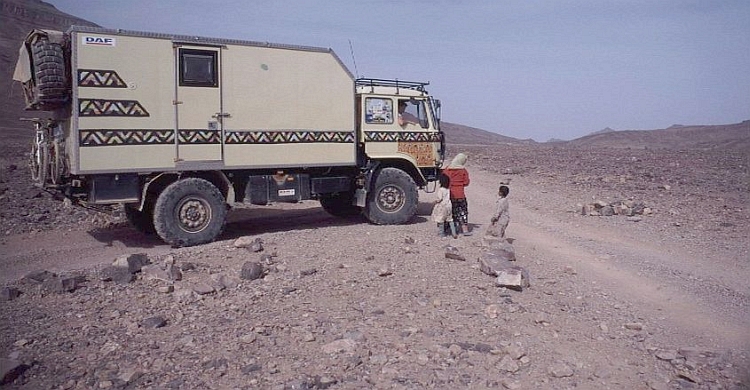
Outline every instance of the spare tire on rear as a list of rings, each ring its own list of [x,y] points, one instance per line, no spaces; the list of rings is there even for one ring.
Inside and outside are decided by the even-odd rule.
[[[70,100],[70,78],[65,57],[64,40],[60,39],[51,32],[36,30],[29,35],[26,41],[26,46],[30,61],[31,79],[24,83],[27,109],[44,110],[52,110],[62,107]],[[52,40],[49,34],[53,34]]]

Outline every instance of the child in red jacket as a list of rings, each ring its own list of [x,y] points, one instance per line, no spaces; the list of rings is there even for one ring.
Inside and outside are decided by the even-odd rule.
[[[442,171],[450,178],[450,195],[452,206],[453,219],[459,226],[464,235],[468,236],[471,235],[468,224],[468,204],[464,190],[464,187],[468,186],[470,182],[469,174],[465,167],[467,156],[463,153],[459,153],[454,158],[449,166]]]

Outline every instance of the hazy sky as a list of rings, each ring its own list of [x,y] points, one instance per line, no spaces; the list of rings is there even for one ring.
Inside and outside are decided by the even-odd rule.
[[[223,0],[46,0],[62,11],[110,28],[328,47],[332,48],[355,76],[431,82],[428,90],[443,102],[443,120],[488,130],[512,137],[545,141],[551,138],[572,139],[609,127],[617,130],[666,128],[673,124],[728,124],[750,119],[750,0],[447,0]]]

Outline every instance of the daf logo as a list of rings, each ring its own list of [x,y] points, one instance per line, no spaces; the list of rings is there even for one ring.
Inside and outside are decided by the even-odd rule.
[[[101,46],[106,46],[115,47],[115,38],[111,37],[91,36],[82,36],[82,45]]]

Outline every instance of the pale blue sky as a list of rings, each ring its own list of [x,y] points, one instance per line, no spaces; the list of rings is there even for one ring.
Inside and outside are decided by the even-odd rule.
[[[728,124],[750,119],[750,1],[746,0],[416,0],[286,0],[282,1],[202,0],[45,0],[63,11],[109,28],[331,47],[355,76],[431,82],[428,90],[443,102],[443,120],[480,128],[516,138],[545,141],[551,138],[572,139],[609,127],[617,130],[666,128],[673,124]],[[350,40],[356,61],[352,59]]]

